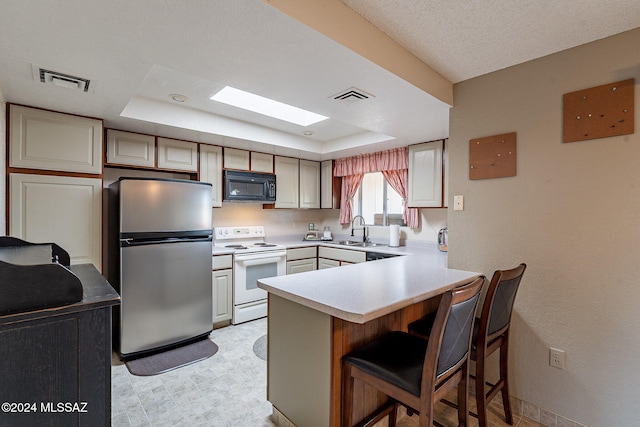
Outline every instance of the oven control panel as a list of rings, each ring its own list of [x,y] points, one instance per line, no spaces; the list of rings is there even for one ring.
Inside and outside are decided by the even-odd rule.
[[[219,240],[224,240],[244,238],[265,238],[265,232],[263,226],[250,226],[248,227],[218,227],[214,228],[214,239]]]

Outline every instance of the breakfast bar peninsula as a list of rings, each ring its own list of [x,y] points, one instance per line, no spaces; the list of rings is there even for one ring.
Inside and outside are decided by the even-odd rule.
[[[431,262],[428,256],[410,255],[292,275],[260,279],[257,286],[269,292],[268,325],[267,399],[272,403],[276,419],[282,415],[297,427],[339,427],[341,402],[341,359],[344,354],[391,330],[406,330],[409,323],[437,309],[441,293],[472,280],[480,273],[445,268],[439,262]],[[363,418],[387,400],[386,396],[359,384],[356,393],[364,398],[355,403],[354,420]]]

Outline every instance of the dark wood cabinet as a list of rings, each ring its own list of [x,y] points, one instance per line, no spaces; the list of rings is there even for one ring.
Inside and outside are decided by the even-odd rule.
[[[50,309],[0,316],[0,405],[0,426],[71,426],[109,426],[111,422],[111,307],[120,303],[118,294],[90,263],[70,267],[83,283],[83,300],[74,304]]]

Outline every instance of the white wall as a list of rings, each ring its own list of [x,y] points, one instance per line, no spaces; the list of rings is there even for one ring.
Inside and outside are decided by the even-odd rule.
[[[640,29],[629,32],[463,82],[455,85],[455,102],[450,121],[450,198],[459,194],[465,196],[465,211],[449,211],[449,267],[492,273],[495,269],[512,267],[521,262],[529,264],[516,301],[513,327],[511,356],[512,394],[539,407],[590,426],[640,426],[640,372],[636,367],[640,352],[640,269],[640,136],[637,129],[636,134],[562,144],[562,94],[635,77],[635,123],[638,130],[640,105]],[[469,139],[517,131],[517,177],[472,181],[468,179]],[[549,367],[549,346],[566,350],[566,370]]]

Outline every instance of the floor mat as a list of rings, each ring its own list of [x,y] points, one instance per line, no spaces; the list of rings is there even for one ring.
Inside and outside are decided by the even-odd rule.
[[[214,355],[218,351],[218,347],[215,343],[208,339],[204,339],[199,341],[176,348],[152,355],[131,360],[125,362],[127,368],[131,374],[139,376],[150,376],[159,374],[206,359]]]
[[[267,335],[262,336],[256,340],[253,346],[253,351],[255,355],[261,359],[266,361],[267,359]]]

